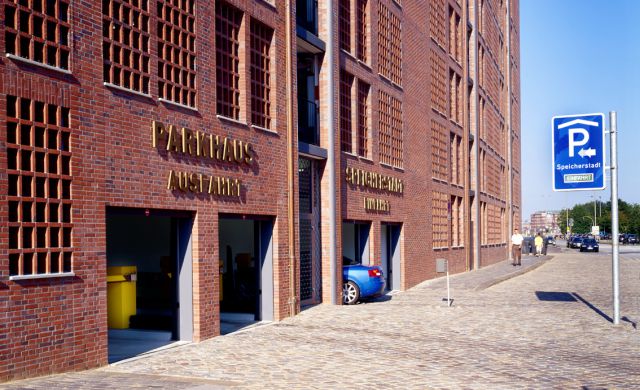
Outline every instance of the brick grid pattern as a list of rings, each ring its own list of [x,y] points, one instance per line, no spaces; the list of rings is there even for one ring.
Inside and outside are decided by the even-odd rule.
[[[5,16],[4,20],[6,52],[33,61],[66,70],[69,69],[70,56],[69,37],[70,30],[69,17],[69,0],[14,0],[5,2],[4,12]]]
[[[431,86],[431,108],[444,116],[447,111],[447,70],[444,57],[432,48],[430,52]]]
[[[449,174],[449,161],[448,140],[447,138],[448,132],[445,125],[434,119],[431,119],[431,148],[432,170],[432,178],[448,182]]]
[[[449,195],[442,192],[433,191],[432,194],[432,244],[433,248],[445,248],[449,246],[449,232],[448,209]]]
[[[340,49],[350,52],[351,50],[351,0],[339,0],[339,39]]]
[[[451,133],[450,138],[450,155],[449,159],[450,165],[449,172],[450,170],[450,179],[451,183],[459,186],[463,186],[464,174],[464,161],[463,150],[462,137],[454,133]]]
[[[369,17],[367,8],[368,0],[357,0],[357,5],[356,42],[357,48],[356,53],[356,57],[360,60],[366,63],[368,60],[368,31]]]
[[[381,163],[396,167],[402,167],[403,161],[402,106],[401,101],[395,98],[386,92],[379,90],[378,96],[379,108],[379,158]]]
[[[391,80],[398,85],[402,85],[402,32],[401,19],[395,14],[390,12],[389,23],[390,38],[389,41],[390,46],[389,50],[390,54],[390,66],[388,70],[388,75]]]
[[[271,63],[270,48],[273,30],[264,24],[252,19],[250,35],[251,67],[251,118],[254,125],[269,129],[271,128],[271,101],[270,97],[271,89]]]
[[[449,118],[455,123],[461,126],[463,119],[463,102],[462,77],[454,70],[450,68],[449,75]]]
[[[147,0],[142,0],[134,4],[121,0],[103,0],[103,49],[104,71],[103,79],[105,82],[146,94],[149,94],[150,72],[150,37],[149,30],[150,16]]]
[[[379,1],[378,4],[378,32],[377,36],[378,40],[378,72],[388,78],[390,71],[391,64],[390,41],[390,34],[389,11],[385,4]]]
[[[159,97],[176,103],[195,108],[197,104],[196,99],[196,51],[195,44],[196,36],[195,25],[194,0],[157,0],[157,7],[158,15],[157,23],[159,67],[158,71],[159,77],[158,89]]]
[[[352,140],[353,136],[352,130],[352,90],[354,79],[352,75],[341,69],[340,76],[340,137],[341,151],[351,153],[353,144]]]
[[[11,275],[26,275],[70,272],[72,268],[71,179],[71,163],[69,118],[70,112],[67,108],[15,96],[7,96],[7,156],[9,223],[9,269]]]
[[[240,113],[239,59],[239,42],[240,24],[242,20],[242,12],[226,3],[220,1],[216,3],[216,81],[217,113],[224,116],[235,119],[239,119]]]
[[[429,2],[429,32],[430,36],[440,47],[444,48],[446,44],[446,40],[447,32],[446,27],[445,0],[433,0]]]
[[[460,247],[464,246],[464,207],[463,198],[459,196],[452,195],[450,200],[451,208],[451,247]]]
[[[449,53],[455,60],[457,63],[462,64],[462,38],[461,19],[459,15],[453,8],[454,7],[449,6],[449,43],[448,47]]]

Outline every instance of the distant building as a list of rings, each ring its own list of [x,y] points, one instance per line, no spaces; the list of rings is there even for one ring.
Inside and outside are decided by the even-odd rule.
[[[560,234],[560,229],[558,223],[559,212],[555,211],[539,211],[532,214],[530,218],[530,229],[532,234],[535,234],[537,232],[545,232],[553,234]]]

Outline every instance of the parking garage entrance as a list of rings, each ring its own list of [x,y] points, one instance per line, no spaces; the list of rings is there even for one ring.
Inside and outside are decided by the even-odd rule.
[[[342,227],[342,247],[343,265],[356,264],[370,265],[370,234],[371,222],[343,222]]]
[[[232,215],[220,216],[219,224],[220,280],[221,280],[220,301],[221,334],[229,333],[259,321],[273,321],[273,218]]]
[[[385,285],[387,290],[399,290],[401,282],[401,262],[400,239],[402,224],[381,223],[381,265],[383,269],[383,274],[385,278]]]
[[[193,221],[193,213],[143,209],[107,208],[106,216],[107,258],[107,303],[109,334],[109,361],[113,362],[145,353],[181,341],[191,341],[193,334],[192,293],[192,258],[191,241]]]

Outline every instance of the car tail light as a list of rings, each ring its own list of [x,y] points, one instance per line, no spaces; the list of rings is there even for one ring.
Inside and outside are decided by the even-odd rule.
[[[369,269],[368,271],[369,277],[381,277],[382,275],[380,270],[378,269]]]

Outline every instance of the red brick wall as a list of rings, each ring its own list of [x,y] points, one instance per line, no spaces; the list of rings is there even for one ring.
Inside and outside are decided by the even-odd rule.
[[[241,41],[248,46],[249,17],[255,17],[274,29],[272,71],[273,133],[216,118],[214,8],[206,2],[196,2],[196,26],[198,111],[188,110],[158,101],[156,25],[151,18],[151,98],[103,86],[101,2],[73,2],[71,7],[72,41],[71,72],[68,76],[0,56],[0,73],[0,222],[7,221],[6,128],[6,95],[30,98],[71,108],[73,199],[73,277],[10,282],[7,255],[8,232],[4,226],[0,230],[0,380],[96,367],[107,363],[106,280],[106,246],[105,207],[110,206],[189,211],[195,214],[193,233],[193,268],[194,340],[199,341],[219,334],[218,214],[264,215],[274,217],[274,249],[275,319],[289,315],[288,301],[289,287],[287,231],[286,109],[285,2],[277,0],[275,5],[245,0],[229,2],[244,11]],[[151,146],[151,125],[153,120],[249,142],[254,145],[255,161],[251,167],[165,153]],[[171,169],[242,179],[243,191],[239,200],[167,190],[167,173]],[[248,76],[247,72],[241,90],[241,108],[249,114]],[[3,32],[0,38],[0,52],[5,53]],[[241,71],[248,71],[248,65],[241,59]],[[149,8],[154,16],[156,7],[152,2]]]

